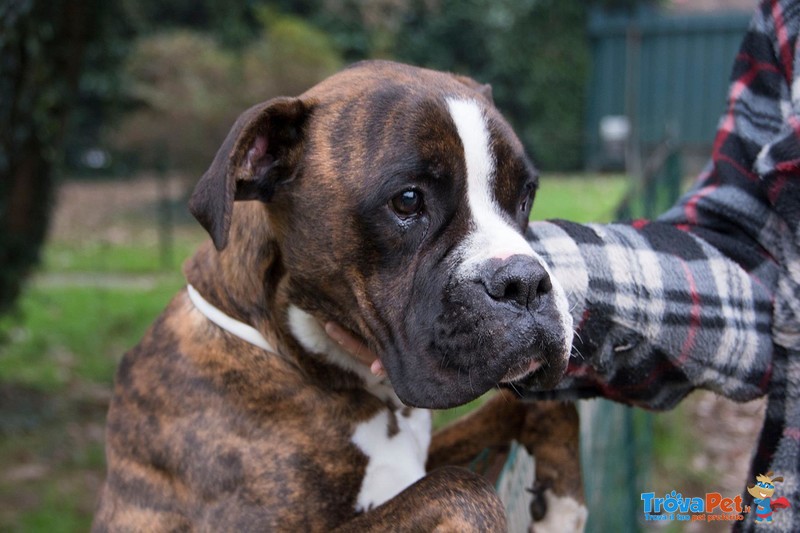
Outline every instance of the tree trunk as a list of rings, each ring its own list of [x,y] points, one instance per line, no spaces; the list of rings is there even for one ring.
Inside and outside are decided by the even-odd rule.
[[[45,237],[52,203],[56,169],[60,161],[62,142],[68,115],[74,104],[86,49],[98,21],[103,2],[95,0],[9,0],[0,10],[0,313],[8,309],[18,296],[23,280],[38,260],[40,249]]]

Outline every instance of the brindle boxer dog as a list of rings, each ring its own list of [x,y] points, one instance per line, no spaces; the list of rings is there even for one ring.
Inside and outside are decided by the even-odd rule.
[[[563,373],[571,347],[572,324],[562,288],[523,238],[538,179],[516,136],[492,104],[487,89],[466,78],[387,62],[364,62],[333,76],[297,98],[275,98],[242,113],[191,197],[190,210],[212,237],[184,266],[189,286],[174,298],[140,343],[120,363],[108,417],[107,446],[108,473],[93,526],[94,531],[260,531],[393,530],[504,531],[504,510],[488,481],[459,466],[484,447],[518,439],[538,456],[539,481],[550,501],[581,494],[577,457],[577,420],[570,408],[556,404],[524,404],[503,392],[485,408],[431,439],[429,408],[444,408],[468,402],[502,383],[534,371],[542,386],[553,385]],[[378,378],[325,335],[323,324],[334,320],[362,339],[379,355],[389,379]]]

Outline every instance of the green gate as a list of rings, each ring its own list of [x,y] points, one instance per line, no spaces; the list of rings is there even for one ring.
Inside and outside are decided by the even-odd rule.
[[[626,116],[630,125],[630,155],[642,158],[666,138],[674,139],[682,149],[708,150],[725,104],[732,64],[752,14],[728,11],[699,15],[670,15],[651,9],[641,9],[633,15],[616,15],[597,9],[590,12],[588,31],[592,59],[588,93],[586,132],[587,162],[595,166],[603,159],[603,147],[599,132],[602,119],[609,116]]]
[[[581,458],[589,516],[586,531],[590,533],[634,533],[643,529],[641,493],[651,490],[649,474],[651,462],[653,415],[646,411],[603,400],[579,401],[581,425]],[[620,204],[616,216],[621,220],[643,217],[652,218],[672,205],[678,197],[682,175],[681,157],[674,144],[665,141],[655,152],[643,177],[632,185],[629,193]]]

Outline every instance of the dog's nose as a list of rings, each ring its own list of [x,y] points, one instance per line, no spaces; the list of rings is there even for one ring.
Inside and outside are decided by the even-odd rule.
[[[505,259],[493,258],[486,262],[482,271],[481,280],[489,296],[498,301],[512,302],[524,307],[528,306],[537,299],[551,290],[552,286],[549,276],[539,261],[533,257],[525,255],[513,255]]]

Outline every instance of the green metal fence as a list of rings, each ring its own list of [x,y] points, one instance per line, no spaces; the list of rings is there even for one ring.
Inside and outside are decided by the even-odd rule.
[[[589,33],[592,57],[586,130],[588,163],[595,163],[603,157],[599,128],[602,118],[610,115],[625,116],[630,120],[632,149],[645,154],[666,137],[676,140],[681,147],[703,148],[710,146],[720,116],[724,109],[732,64],[752,13],[730,12],[699,15],[667,15],[658,11],[642,9],[633,15],[613,15],[600,10],[592,10],[589,20]]]
[[[586,533],[634,533],[643,529],[641,493],[652,490],[651,479],[653,413],[603,400],[593,400],[579,403],[581,423],[581,457],[589,516]],[[617,210],[617,218],[622,220],[641,217],[652,218],[672,205],[678,196],[682,175],[681,157],[676,145],[668,141],[661,144],[647,166],[643,178],[634,184]]]
[[[581,459],[583,468],[584,486],[589,514],[586,533],[633,533],[641,530],[643,516],[640,495],[648,487],[649,481],[652,444],[652,415],[640,409],[631,408],[603,400],[592,400],[580,402],[581,430]]]

